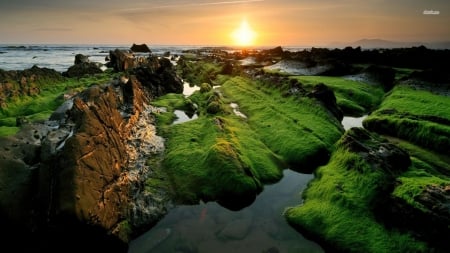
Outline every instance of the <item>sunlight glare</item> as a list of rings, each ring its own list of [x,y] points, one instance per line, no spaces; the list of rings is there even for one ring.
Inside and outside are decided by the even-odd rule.
[[[243,20],[241,23],[239,28],[234,31],[233,35],[235,43],[240,46],[248,46],[253,44],[253,41],[256,35],[254,31],[251,28],[246,20]]]

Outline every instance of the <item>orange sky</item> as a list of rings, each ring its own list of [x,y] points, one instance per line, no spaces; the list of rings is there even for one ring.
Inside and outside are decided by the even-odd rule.
[[[317,46],[328,45],[334,42],[351,42],[365,38],[377,38],[398,41],[450,41],[450,2],[446,0],[368,0],[364,1],[350,0],[267,0],[230,1],[140,0],[79,0],[75,1],[55,0],[13,0],[15,1],[0,1],[0,43],[52,43],[125,44],[138,43],[184,45],[232,45],[236,43],[233,37],[233,31],[239,27],[243,19],[247,20],[248,24],[256,33],[255,44],[259,46],[294,45]],[[423,15],[424,10],[440,11],[438,15]]]

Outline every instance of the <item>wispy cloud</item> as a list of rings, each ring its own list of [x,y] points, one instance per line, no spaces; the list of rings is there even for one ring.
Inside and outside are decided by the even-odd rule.
[[[133,8],[122,10],[125,12],[132,12],[137,10],[141,11],[144,9],[150,10],[151,9],[160,9],[171,8],[190,7],[205,6],[224,5],[241,4],[250,3],[263,2],[266,0],[237,0],[235,1],[224,1],[216,2],[196,3],[187,3],[173,4],[165,5],[151,6],[143,8]]]
[[[70,32],[74,30],[70,28],[36,28],[38,29],[33,29],[33,31],[44,32]]]

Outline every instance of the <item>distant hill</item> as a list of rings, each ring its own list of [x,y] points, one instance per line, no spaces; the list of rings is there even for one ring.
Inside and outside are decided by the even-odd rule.
[[[428,48],[433,49],[450,49],[450,41],[440,42],[406,42],[392,41],[380,39],[362,39],[357,41],[348,43],[333,43],[332,47],[336,47],[341,48],[349,46],[354,47],[360,47],[365,49],[382,48],[404,48],[417,47],[422,45]]]

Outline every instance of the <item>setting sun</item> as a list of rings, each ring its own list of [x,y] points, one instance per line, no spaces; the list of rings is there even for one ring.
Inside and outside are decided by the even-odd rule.
[[[248,46],[253,44],[256,34],[251,28],[246,20],[243,20],[240,25],[240,27],[233,32],[233,35],[234,41],[237,45],[242,46]]]

